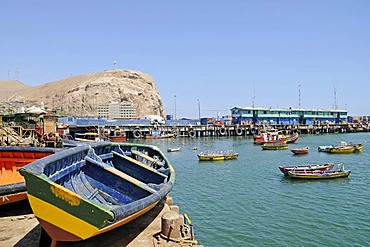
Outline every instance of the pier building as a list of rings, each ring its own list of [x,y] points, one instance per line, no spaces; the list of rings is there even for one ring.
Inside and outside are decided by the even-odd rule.
[[[242,124],[246,123],[261,124],[302,124],[307,125],[321,123],[326,123],[341,124],[347,122],[347,110],[337,110],[315,109],[289,108],[275,109],[271,108],[247,107],[233,107],[231,110],[232,120],[233,124]]]

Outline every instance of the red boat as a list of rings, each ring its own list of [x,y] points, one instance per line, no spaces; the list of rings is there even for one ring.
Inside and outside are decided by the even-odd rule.
[[[109,140],[112,142],[123,142],[127,140],[125,131],[121,131],[120,129],[117,129],[113,132],[112,130],[111,134],[114,134],[109,136]]]
[[[329,163],[327,164],[310,164],[299,166],[279,166],[279,170],[285,175],[287,176],[289,171],[303,172],[318,171],[316,170],[323,171],[330,170],[334,168],[334,163]]]
[[[309,147],[302,147],[304,148],[295,149],[291,149],[290,151],[295,154],[297,155],[300,154],[308,154],[309,152]]]
[[[9,146],[0,147],[0,205],[7,204],[27,199],[27,190],[23,175],[22,177],[18,171],[22,167],[34,161],[47,156],[55,153],[56,149],[52,148],[30,147]]]

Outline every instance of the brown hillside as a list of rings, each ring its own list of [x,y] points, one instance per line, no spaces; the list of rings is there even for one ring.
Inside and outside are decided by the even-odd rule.
[[[48,83],[34,87],[20,88],[17,94],[12,97],[13,100],[24,99],[28,107],[32,105],[38,105],[42,100],[46,108],[56,110],[59,114],[75,115],[77,116],[86,115],[90,116],[97,115],[97,105],[116,101],[120,102],[125,101],[131,102],[136,108],[137,116],[140,117],[144,115],[158,115],[165,116],[162,101],[151,76],[141,72],[129,70],[108,70],[102,72],[76,76],[53,82]]]
[[[0,101],[6,101],[10,98],[16,93],[22,90],[30,88],[31,87],[22,83],[22,82],[10,80],[11,81],[5,80],[0,80]]]

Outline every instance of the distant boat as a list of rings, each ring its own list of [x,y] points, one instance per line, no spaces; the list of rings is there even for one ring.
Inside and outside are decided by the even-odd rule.
[[[42,160],[36,161],[20,169],[20,173],[25,177],[28,193],[28,199],[34,214],[44,229],[52,239],[52,245],[56,246],[59,241],[80,241],[114,229],[127,223],[146,213],[155,206],[158,202],[166,197],[173,187],[175,177],[174,170],[165,156],[157,147],[148,145],[124,143],[97,142],[68,149]]]
[[[265,143],[261,146],[263,150],[283,150],[288,149],[288,145],[287,144],[283,142],[279,142],[275,143],[274,142],[272,143]]]
[[[278,135],[278,139],[280,140],[284,140],[288,144],[297,142],[298,138],[299,138],[299,134],[297,133],[289,135],[290,134],[283,134],[279,133]]]
[[[309,147],[302,147],[304,148],[293,149],[289,150],[294,154],[296,155],[303,154],[308,154],[309,152]]]
[[[211,152],[202,152],[197,155],[199,160],[202,161],[220,161],[225,160],[236,159],[237,158],[239,154],[231,150],[227,151]]]
[[[7,204],[27,199],[27,191],[25,182],[23,176],[17,171],[22,167],[32,162],[44,157],[51,155],[55,153],[57,149],[52,148],[30,147],[7,146],[5,147],[0,147],[0,205]]]
[[[104,141],[104,140],[99,133],[91,132],[88,132],[84,133],[75,133],[74,141],[85,142],[97,142]]]
[[[345,141],[341,141],[338,145],[332,146],[319,146],[318,149],[319,152],[335,153],[339,154],[350,153],[357,153],[361,152],[364,146],[364,142],[362,143],[356,143],[358,144],[343,142]]]
[[[337,170],[324,170],[304,171],[298,171],[292,170],[287,172],[288,176],[292,178],[299,179],[329,179],[347,177],[350,175],[351,171],[349,170],[344,170],[344,168],[343,164],[339,164]]]
[[[150,135],[145,135],[144,138],[147,139],[159,139],[170,138],[175,137],[175,135],[171,133],[172,134],[163,134],[157,131],[153,131]]]
[[[115,142],[123,142],[127,140],[126,136],[126,132],[118,128],[116,128],[116,130],[111,132],[111,136],[110,134],[108,138],[110,140],[108,141]]]
[[[176,152],[181,150],[181,147],[177,148],[169,148],[168,147],[167,152]]]
[[[334,168],[334,163],[330,163],[328,164],[309,164],[298,166],[279,166],[279,170],[285,175],[288,175],[288,171],[298,171],[302,172],[307,171],[324,170],[330,170]]]

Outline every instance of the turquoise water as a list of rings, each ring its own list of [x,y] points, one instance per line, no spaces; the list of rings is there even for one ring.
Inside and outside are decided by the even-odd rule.
[[[149,141],[144,142],[157,145],[165,152],[168,147],[182,147],[181,151],[166,154],[176,171],[176,179],[174,188],[171,193],[175,203],[180,206],[180,211],[189,215],[194,225],[195,236],[199,243],[207,246],[369,246],[370,239],[370,133],[355,133],[353,134],[340,134],[301,136],[296,144],[290,144],[290,148],[310,146],[310,154],[302,156],[294,156],[289,150],[271,151],[263,151],[260,146],[253,144],[251,137],[213,138],[183,138]],[[301,165],[309,163],[328,163],[326,162],[345,163],[345,168],[352,171],[349,177],[330,180],[293,180],[284,176],[278,169],[278,165]],[[321,145],[330,145],[339,140],[350,141],[366,141],[362,154],[330,154],[318,152],[317,147]],[[233,149],[240,154],[237,160],[213,162],[198,162],[197,153],[208,150],[213,151]],[[194,152],[193,147],[198,147]]]

